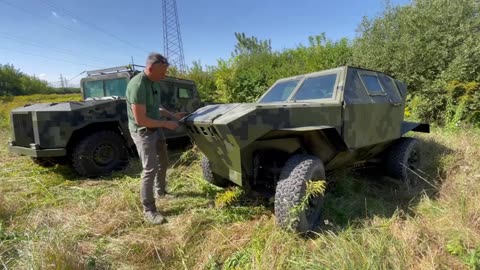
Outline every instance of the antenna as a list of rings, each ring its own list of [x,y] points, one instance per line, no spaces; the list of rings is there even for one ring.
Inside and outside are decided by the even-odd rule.
[[[179,71],[184,72],[186,68],[185,63],[183,51],[183,46],[181,38],[180,30],[180,26],[178,16],[176,0],[162,0],[163,8],[163,25],[164,47],[164,55],[172,65],[176,66]]]

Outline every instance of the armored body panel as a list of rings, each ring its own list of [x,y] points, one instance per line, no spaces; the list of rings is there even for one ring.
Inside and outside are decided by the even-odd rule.
[[[396,139],[400,138],[404,133],[412,129],[421,130],[426,128],[420,124],[403,122],[406,93],[406,88],[404,84],[380,72],[345,66],[337,68],[278,80],[256,103],[212,105],[201,108],[185,119],[189,134],[210,162],[212,172],[238,185],[245,185],[245,181],[256,180],[265,168],[261,163],[272,163],[272,159],[279,160],[276,166],[281,167],[288,156],[300,152],[311,154],[320,158],[328,170],[352,164],[356,162],[370,159],[384,150]]]
[[[128,67],[118,67],[87,72],[87,76],[81,80],[82,101],[74,101],[58,103],[45,103],[26,105],[11,111],[11,120],[12,140],[9,147],[11,152],[33,157],[35,161],[42,165],[56,163],[60,158],[70,160],[80,159],[74,153],[84,153],[83,159],[89,159],[96,160],[97,169],[86,174],[93,176],[108,173],[117,168],[124,167],[125,162],[120,162],[119,159],[128,160],[125,156],[130,152],[134,151],[133,142],[129,134],[125,95],[128,81],[139,72]],[[162,106],[168,110],[176,112],[192,112],[201,107],[202,104],[194,82],[189,80],[167,77],[159,83],[162,89],[160,96]],[[166,139],[188,138],[185,129],[180,128],[175,131],[164,130]],[[85,149],[99,147],[87,154],[77,148],[83,143]],[[103,143],[98,143],[100,137],[92,135],[102,133]],[[78,173],[83,174],[88,170],[80,170],[76,168]],[[83,162],[75,162],[79,164]]]

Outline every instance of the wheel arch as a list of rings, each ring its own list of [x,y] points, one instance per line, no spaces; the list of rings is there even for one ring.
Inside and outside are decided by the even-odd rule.
[[[128,131],[124,131],[118,121],[107,121],[105,122],[97,122],[89,124],[81,128],[74,131],[71,136],[67,144],[67,154],[71,154],[73,150],[77,143],[78,143],[84,138],[96,132],[103,131],[112,131],[120,135],[123,139],[125,143],[128,148],[132,148],[134,145],[133,141],[130,137]]]
[[[297,153],[302,153],[316,156],[325,163],[332,159],[337,153],[348,150],[348,147],[340,134],[336,128],[327,126],[323,127],[306,127],[281,129],[273,130],[251,144],[243,154],[243,161],[253,160],[256,151],[274,151],[287,153],[290,155]],[[251,166],[246,166],[247,171],[252,170]]]
[[[336,128],[324,126],[326,127],[308,127],[281,129],[273,130],[254,142],[242,152],[242,163],[243,174],[247,176],[243,179],[244,185],[256,185],[260,184],[273,188],[280,177],[279,173],[279,169],[285,165],[290,156],[297,154],[306,154],[314,156],[318,158],[325,164],[336,156],[339,152],[349,150]]]

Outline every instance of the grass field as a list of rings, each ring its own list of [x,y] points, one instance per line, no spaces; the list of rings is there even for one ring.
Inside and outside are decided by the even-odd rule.
[[[377,175],[346,171],[339,171],[329,176],[334,182],[326,196],[324,219],[328,222],[317,236],[306,239],[276,228],[272,204],[244,199],[239,189],[223,190],[213,187],[202,180],[197,150],[192,150],[171,158],[168,189],[178,197],[158,200],[158,208],[167,216],[169,223],[159,226],[151,225],[143,221],[139,196],[139,180],[140,168],[138,160],[132,160],[127,170],[101,179],[84,179],[78,177],[67,167],[40,168],[26,157],[14,156],[8,153],[6,144],[9,138],[8,121],[8,110],[24,103],[50,99],[55,101],[79,99],[77,95],[65,96],[45,96],[2,99],[0,133],[0,266],[7,269],[480,269],[480,131],[471,129],[454,131],[436,129],[430,134],[416,136],[421,140],[427,178],[426,191],[406,192],[400,184]]]

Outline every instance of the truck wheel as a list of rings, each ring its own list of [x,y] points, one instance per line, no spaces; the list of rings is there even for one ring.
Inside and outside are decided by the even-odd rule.
[[[224,188],[233,185],[228,180],[212,172],[210,162],[206,156],[202,156],[201,164],[203,175],[206,181],[216,186]]]
[[[416,174],[420,164],[420,155],[418,139],[402,137],[395,142],[390,148],[388,152],[385,160],[387,172],[390,176],[401,181],[407,185],[407,189],[417,186],[419,183],[419,179]]]
[[[92,177],[111,174],[112,171],[124,169],[128,164],[128,152],[123,139],[120,135],[112,131],[99,131],[84,138],[74,148],[72,156],[72,164],[77,173],[82,176],[88,176]]]
[[[296,232],[303,233],[317,229],[321,222],[321,213],[323,201],[323,196],[318,196],[310,198],[308,202],[302,202],[306,194],[307,181],[312,181],[325,180],[325,172],[323,162],[315,156],[300,154],[289,158],[282,169],[280,177],[276,187],[275,200],[275,215],[278,223],[282,228],[292,230]]]

